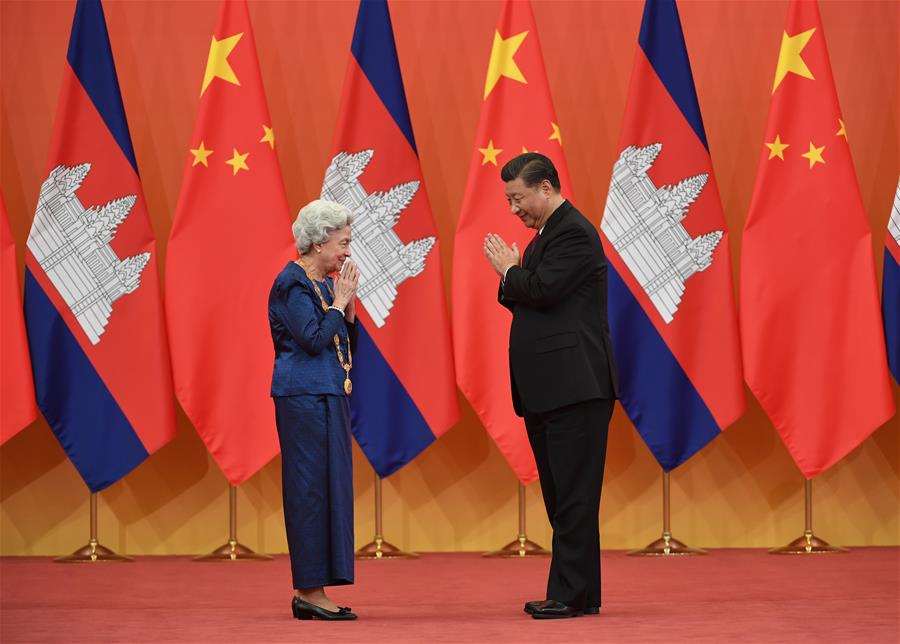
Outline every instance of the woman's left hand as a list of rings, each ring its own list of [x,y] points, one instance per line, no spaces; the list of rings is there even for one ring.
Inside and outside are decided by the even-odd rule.
[[[355,297],[348,304],[345,310],[345,319],[347,322],[354,323],[355,321]]]
[[[359,269],[353,261],[347,258],[338,278],[339,283],[352,284],[352,292],[343,307],[345,320],[351,323],[355,322],[355,307],[356,291],[360,277]]]

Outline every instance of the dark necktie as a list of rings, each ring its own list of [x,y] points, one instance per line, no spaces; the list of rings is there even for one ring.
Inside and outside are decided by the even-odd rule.
[[[540,232],[536,233],[523,252],[521,265],[524,267],[530,257],[533,253],[537,242],[540,236]]]

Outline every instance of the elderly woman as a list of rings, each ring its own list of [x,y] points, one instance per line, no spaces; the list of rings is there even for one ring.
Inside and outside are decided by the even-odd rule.
[[[324,586],[354,583],[353,497],[349,397],[351,390],[350,372],[356,337],[354,302],[360,272],[350,259],[352,212],[334,202],[315,200],[301,209],[292,228],[300,258],[287,264],[276,278],[269,296],[268,314],[275,352],[272,392],[282,456],[283,503],[295,595],[291,606],[296,619],[348,620],[357,618],[348,608],[338,606],[326,596]]]

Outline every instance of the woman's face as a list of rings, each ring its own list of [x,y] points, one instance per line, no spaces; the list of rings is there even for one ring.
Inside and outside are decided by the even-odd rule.
[[[343,265],[344,261],[351,255],[350,248],[352,237],[351,227],[348,225],[332,232],[327,241],[321,244],[315,245],[315,249],[320,252],[315,253],[317,262],[321,268],[326,273],[331,273],[339,271]]]

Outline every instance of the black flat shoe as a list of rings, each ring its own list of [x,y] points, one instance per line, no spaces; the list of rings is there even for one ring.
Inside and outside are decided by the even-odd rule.
[[[554,600],[548,600],[536,606],[530,616],[535,619],[553,619],[577,617],[584,615],[584,610],[570,606]]]
[[[330,611],[326,609],[305,601],[295,596],[292,600],[292,609],[293,617],[300,620],[310,620],[315,619],[337,621],[353,620],[357,619],[357,615],[353,613],[346,607],[339,607],[339,611]]]
[[[546,600],[537,600],[535,601],[530,601],[525,603],[524,608],[524,612],[530,615],[534,613],[536,609],[544,607],[549,602]],[[600,611],[600,606],[592,606],[584,608],[584,615],[598,615]]]

